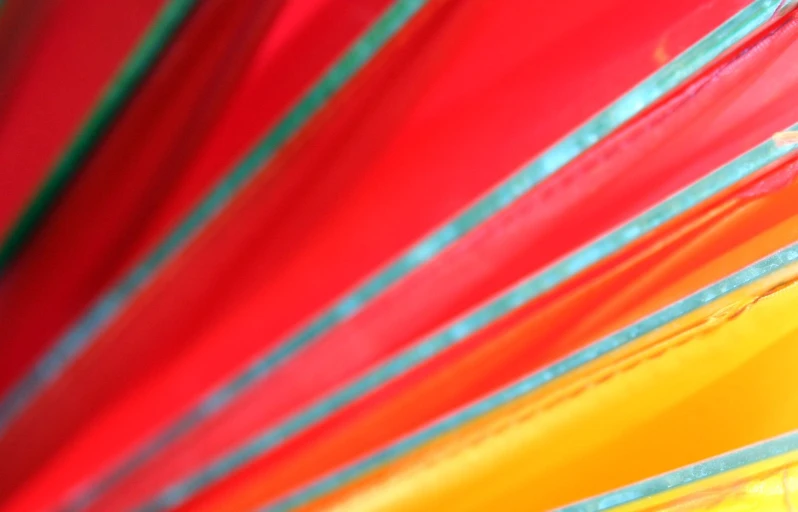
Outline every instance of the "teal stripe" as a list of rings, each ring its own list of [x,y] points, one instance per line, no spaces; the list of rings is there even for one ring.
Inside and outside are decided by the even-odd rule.
[[[785,435],[700,463],[606,494],[602,496],[559,509],[563,512],[599,512],[609,510],[620,506],[647,499],[668,491],[731,471],[787,454],[798,450],[798,430]]]
[[[35,195],[9,232],[0,249],[0,277],[14,257],[29,239],[34,231],[72,177],[77,173],[95,148],[111,127],[120,113],[154,65],[194,7],[198,0],[171,0],[163,8],[135,50],[127,59],[124,65],[104,92],[92,112]]]
[[[47,385],[58,379],[68,365],[89,347],[92,341],[125,307],[135,294],[150,282],[167,261],[182,249],[201,231],[264,166],[282,146],[302,128],[374,55],[428,0],[398,0],[345,54],[274,128],[214,189],[192,213],[139,265],[110,291],[99,299],[93,306],[55,345],[9,393],[0,404],[0,432],[4,431],[20,411]],[[168,12],[173,13],[174,5],[182,5],[187,2],[176,2]]]
[[[428,427],[346,468],[317,481],[262,510],[270,512],[283,512],[297,508],[330,493],[434,440],[533,392],[550,383],[646,335],[739,289],[790,265],[798,262],[798,244],[795,244],[753,265],[618,332],[601,340],[554,364]],[[604,510],[609,503],[616,505],[624,503],[617,495],[601,498],[604,508],[587,508],[583,510]],[[624,496],[630,497],[642,496],[639,489]]]
[[[474,333],[509,314],[600,261],[620,251],[653,230],[757,172],[777,163],[794,150],[796,146],[780,147],[768,140],[683,191],[544,271],[522,282],[500,296],[432,336],[427,338],[320,402],[310,406],[281,424],[260,434],[253,440],[191,476],[171,486],[142,510],[162,510],[184,501],[307,429],[321,422],[389,382],[466,339]],[[224,388],[210,399],[213,409],[218,409],[215,398],[225,403],[231,398]]]

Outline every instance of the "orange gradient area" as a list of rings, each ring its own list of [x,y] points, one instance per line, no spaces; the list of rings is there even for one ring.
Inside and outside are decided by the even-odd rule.
[[[791,266],[760,280],[666,326],[444,436],[365,477],[341,491],[306,507],[309,511],[335,506],[351,510],[432,510],[455,509],[548,510],[751,444],[798,428],[798,394],[783,392],[798,384],[793,363],[798,355],[798,317],[792,314],[798,295],[798,266]]]

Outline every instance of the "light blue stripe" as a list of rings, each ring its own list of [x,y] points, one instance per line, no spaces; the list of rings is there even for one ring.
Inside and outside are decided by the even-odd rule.
[[[648,480],[613,492],[560,509],[563,512],[601,512],[634,502],[644,500],[670,490],[770,459],[798,450],[798,431],[797,431],[749,447]]]
[[[181,503],[206,487],[221,479],[301,432],[317,424],[393,379],[414,368],[495,321],[501,318],[605,258],[614,254],[651,231],[747,177],[772,165],[794,150],[794,146],[780,147],[769,140],[755,148],[678,194],[557,264],[521,283],[474,312],[400,354],[317,404],[312,405],[276,427],[264,432],[251,441],[188,478],[173,485],[160,496],[145,506],[142,510],[160,510]]]
[[[320,480],[262,510],[266,512],[284,512],[299,507],[340,488],[348,483],[397,459],[435,439],[539,389],[543,386],[676,320],[736,290],[798,261],[798,244],[795,244],[689,297],[684,299],[625,329],[605,338],[570,356],[444,419],[346,468]],[[607,503],[615,503],[620,495],[613,495],[602,499]]]

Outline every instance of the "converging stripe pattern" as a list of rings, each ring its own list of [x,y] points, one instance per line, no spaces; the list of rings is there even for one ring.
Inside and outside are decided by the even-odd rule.
[[[798,117],[798,13],[795,2],[779,0],[681,0],[659,5],[613,0],[564,5],[549,2],[465,0],[146,0],[142,5],[5,1],[0,4],[0,165],[9,193],[0,211],[0,338],[6,354],[0,373],[0,510],[459,510],[482,509],[579,511],[791,509],[795,494],[794,340],[798,327],[788,314],[796,296]]]

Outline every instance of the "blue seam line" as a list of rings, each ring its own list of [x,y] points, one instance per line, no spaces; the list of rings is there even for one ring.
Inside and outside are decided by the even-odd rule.
[[[425,4],[428,0],[398,0],[344,55],[276,126],[212,191],[203,201],[144,261],[92,306],[86,314],[57,341],[55,345],[7,395],[0,404],[0,434],[4,431],[13,420],[44,387],[57,379],[67,367],[89,347],[93,339],[120,313],[135,294],[146,286],[163,266],[189,243],[232,199],[239,191],[247,185],[280,148],[304,126],[306,122],[326,104],[331,96],[340,90],[413,15]]]
[[[608,493],[604,495],[571,505],[560,509],[561,512],[601,512],[637,501],[643,500],[676,488],[690,484],[750,465],[794,452],[798,449],[798,430],[793,432],[699,463]]]
[[[181,503],[209,485],[219,480],[306,429],[322,421],[393,379],[448,349],[484,327],[510,313],[594,264],[614,254],[651,231],[747,177],[777,162],[794,150],[796,145],[780,147],[771,141],[766,141],[688,188],[569,257],[513,287],[507,292],[435,334],[413,346],[317,404],[312,405],[281,424],[260,434],[251,441],[191,476],[171,486],[151,502],[145,505],[142,510],[160,510]],[[228,393],[217,400],[226,402],[231,398]]]
[[[111,474],[108,479],[100,483],[102,488],[119,479],[199,421],[216,412],[278,364],[289,357],[335,325],[355,314],[365,303],[402,277],[432,257],[483,221],[510,204],[544,178],[557,170],[677,86],[771,18],[776,4],[775,0],[761,0],[752,4],[606,109],[573,134],[556,145],[463,214],[445,227],[417,245],[398,261],[312,323],[307,328],[285,342],[221,389],[213,393],[198,407]]]
[[[520,398],[529,394],[559,378],[635,341],[640,338],[738,289],[784,268],[798,260],[798,244],[794,244],[693,295],[686,298],[618,332],[592,344],[570,356],[535,373],[479,402],[447,417],[340,471],[334,473],[315,482],[262,510],[266,512],[284,512],[309,503],[384,465],[401,457],[427,443]],[[610,496],[603,499],[602,503],[621,503],[620,498]]]

